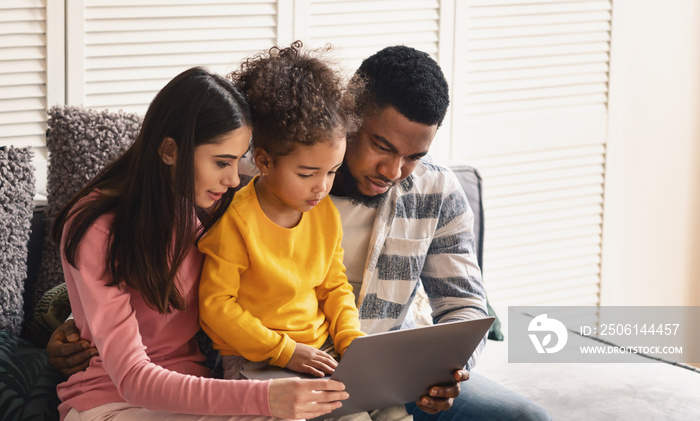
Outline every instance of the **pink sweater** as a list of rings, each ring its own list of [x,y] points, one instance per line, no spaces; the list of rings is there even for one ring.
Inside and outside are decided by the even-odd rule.
[[[78,269],[63,261],[63,268],[76,324],[82,336],[98,348],[99,356],[92,359],[87,369],[73,375],[58,387],[58,395],[62,402],[59,408],[62,421],[71,408],[81,411],[112,402],[125,402],[150,409],[201,415],[270,415],[268,396],[269,381],[239,381],[211,379],[209,370],[200,364],[204,359],[193,337],[199,328],[198,315],[198,285],[203,259],[197,248],[193,247],[179,271],[179,289],[187,303],[187,310],[161,314],[149,307],[138,292],[128,287],[108,287],[103,273],[109,229],[113,215],[104,215],[96,221],[83,238],[76,259]]]

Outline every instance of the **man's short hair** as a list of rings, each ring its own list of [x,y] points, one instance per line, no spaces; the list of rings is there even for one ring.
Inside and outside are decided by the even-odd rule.
[[[363,61],[355,75],[364,78],[366,85],[360,101],[364,106],[381,110],[388,106],[392,106],[409,120],[428,125],[440,125],[444,118],[449,102],[449,88],[444,76],[438,64],[426,53],[407,46],[391,46],[381,50]]]

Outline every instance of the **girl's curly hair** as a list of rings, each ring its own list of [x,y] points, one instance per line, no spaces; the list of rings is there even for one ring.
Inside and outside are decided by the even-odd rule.
[[[227,75],[245,96],[253,112],[253,147],[260,147],[273,156],[282,156],[290,153],[297,144],[309,145],[356,132],[360,123],[355,100],[363,82],[355,77],[348,85],[339,72],[331,68],[330,63],[316,56],[328,51],[330,46],[317,50],[302,50],[302,41],[295,41],[290,47],[281,49],[276,47],[246,59],[239,70]]]

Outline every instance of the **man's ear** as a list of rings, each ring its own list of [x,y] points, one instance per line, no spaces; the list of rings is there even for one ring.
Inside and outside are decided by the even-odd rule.
[[[165,164],[170,166],[175,164],[176,160],[177,152],[177,145],[174,139],[170,137],[166,137],[162,142],[159,148],[159,154],[162,160]]]
[[[274,164],[273,157],[267,152],[263,148],[257,147],[254,151],[253,155],[253,159],[256,166],[260,172],[263,177],[269,174]]]

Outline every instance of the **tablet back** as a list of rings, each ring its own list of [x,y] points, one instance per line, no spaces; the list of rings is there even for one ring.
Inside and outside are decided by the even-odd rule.
[[[463,368],[493,322],[493,317],[481,319],[447,323],[412,329],[394,331],[356,338],[347,350],[331,378],[343,382],[351,398],[343,401],[343,406],[322,418],[333,417],[395,405],[414,402],[427,393],[428,388],[435,385],[454,383],[453,371]]]

